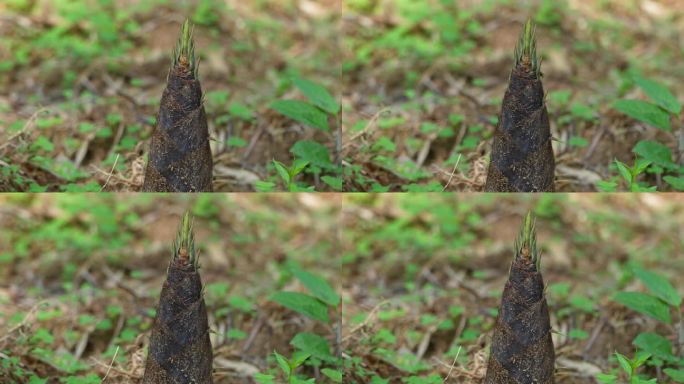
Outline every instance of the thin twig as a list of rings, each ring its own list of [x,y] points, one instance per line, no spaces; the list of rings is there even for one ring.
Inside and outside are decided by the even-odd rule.
[[[118,161],[120,154],[117,154],[113,165],[108,177],[104,185],[101,187],[100,192],[102,192],[106,187],[112,176]]]
[[[11,136],[0,146],[0,150],[4,149],[7,146],[15,139],[25,133],[33,124],[36,119],[40,113],[49,111],[44,107],[34,112],[21,129],[17,132]]]
[[[448,187],[453,178],[459,163],[462,156],[462,154],[459,154],[459,155],[452,171],[448,180],[447,184],[443,187],[442,192],[444,192]]]
[[[346,336],[342,338],[343,342],[347,340],[349,338],[355,333],[359,330],[363,328],[369,323],[371,319],[379,309],[382,306],[391,302],[388,300],[384,300],[376,305],[367,316],[362,323],[359,324],[352,329],[350,331]]]
[[[459,346],[455,357],[453,361],[449,371],[447,375],[443,381],[444,382],[446,383],[450,376],[455,366],[459,355],[462,348],[463,347]]]
[[[119,349],[119,346],[116,347],[115,353],[110,363],[108,370],[107,370],[105,375],[101,382],[102,383],[104,383],[107,378],[110,371],[111,370],[118,353]]]

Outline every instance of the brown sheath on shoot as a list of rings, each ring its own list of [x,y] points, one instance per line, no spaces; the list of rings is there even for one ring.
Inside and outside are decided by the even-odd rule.
[[[509,86],[504,96],[500,118],[494,134],[491,157],[484,191],[493,192],[554,192],[554,179],[555,163],[551,140],[549,119],[545,103],[543,86],[541,80],[540,63],[536,54],[536,41],[533,23],[528,21],[517,44],[515,54],[515,64],[510,76]]]
[[[151,333],[149,348],[143,381],[144,384],[185,384],[192,383],[203,384],[212,383],[212,365],[213,357],[209,334],[207,314],[202,292],[202,284],[198,270],[197,256],[194,246],[194,237],[189,215],[186,213],[182,219],[180,227],[173,249],[173,257],[168,268],[167,278],[162,288],[157,313]]]
[[[536,246],[536,236],[532,214],[528,212],[515,245],[515,255],[510,269],[509,278],[503,291],[499,313],[493,333],[490,355],[484,384],[530,384],[534,383],[545,384],[554,383],[554,348],[551,335],[550,319],[546,300],[544,294],[544,284],[539,268],[539,256]]]
[[[148,162],[142,191],[151,192],[212,192],[212,160],[206,115],[203,104],[201,87],[198,78],[198,65],[194,52],[194,45],[191,24],[187,21],[182,25],[181,36],[173,56],[173,62],[168,75],[167,86],[163,93],[156,127],[152,135]]]

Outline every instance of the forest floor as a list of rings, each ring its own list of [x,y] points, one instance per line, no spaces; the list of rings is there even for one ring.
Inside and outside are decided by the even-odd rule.
[[[148,145],[180,23],[188,16],[196,24],[195,33],[214,156],[214,191],[288,190],[273,161],[295,168],[296,159],[311,163],[295,180],[298,187],[326,191],[482,191],[491,143],[511,67],[514,46],[526,18],[535,20],[556,161],[556,191],[632,190],[637,187],[684,191],[684,114],[664,111],[637,111],[644,119],[630,117],[616,109],[615,102],[625,99],[652,100],[637,81],[642,78],[661,84],[679,105],[684,98],[680,86],[684,81],[684,6],[680,0],[591,1],[585,0],[533,0],[515,3],[508,0],[470,0],[449,2],[434,0],[274,0],[251,2],[228,0],[76,2],[37,0],[14,0],[0,4],[2,41],[0,51],[0,190],[61,191],[137,191],[141,187]],[[270,108],[273,102],[285,99],[308,100],[294,83],[295,77],[314,81],[342,102],[342,115],[328,114],[328,131],[295,121]],[[635,170],[634,183],[620,173],[616,160]],[[670,122],[659,128],[648,122],[651,112]]]
[[[660,286],[672,285],[680,298],[684,293],[681,277],[684,273],[684,245],[678,235],[684,215],[684,197],[671,194],[505,196],[501,195],[421,195],[254,194],[186,196],[130,195],[83,196],[63,195],[4,195],[0,199],[0,377],[25,382],[33,376],[51,380],[34,383],[99,383],[106,374],[108,383],[136,382],[142,377],[147,341],[179,217],[186,208],[193,212],[214,352],[215,383],[255,384],[255,372],[276,376],[276,383],[286,382],[272,352],[291,358],[301,349],[325,354],[324,359],[310,359],[295,371],[300,378],[333,384],[321,372],[343,364],[345,383],[401,384],[482,383],[493,327],[522,217],[529,209],[536,213],[538,241],[556,352],[557,383],[596,383],[598,373],[624,378],[614,352],[631,358],[646,352],[653,354],[636,372],[668,384],[666,369],[684,369],[684,340],[677,337],[684,314],[681,309],[663,303],[651,285],[645,285],[638,271],[656,273]],[[335,306],[327,305],[330,322],[313,319],[274,301],[274,294],[283,291],[310,293],[312,286],[293,276],[292,263],[328,282],[342,298],[342,318]],[[660,314],[625,306],[616,298],[625,291],[649,294],[642,302],[662,309]],[[310,348],[296,336],[305,332],[320,336],[318,347]],[[645,342],[651,333],[658,335],[660,343]]]
[[[681,116],[669,116],[673,120],[671,131],[659,129],[615,111],[612,104],[620,98],[648,100],[633,82],[637,75],[662,83],[681,102],[684,98],[680,84],[684,81],[684,2],[673,0],[618,1],[550,0],[519,1],[491,0],[440,1],[382,0],[373,1],[347,0],[343,18],[344,38],[343,95],[346,155],[350,190],[481,191],[485,181],[492,135],[497,123],[513,60],[514,48],[525,21],[530,17],[536,22],[537,50],[540,57],[556,160],[556,191],[595,191],[599,182],[606,182],[602,189],[629,189],[618,175],[614,159],[630,165],[635,162],[634,147],[641,141],[655,141],[669,150],[678,170],[672,174],[679,178],[684,155],[679,139],[684,131]],[[662,180],[663,173],[653,164],[638,180],[659,190],[671,190],[672,186]]]
[[[348,383],[482,383],[486,370],[491,333],[513,256],[514,242],[527,209],[535,212],[542,271],[551,318],[556,357],[556,382],[562,384],[598,383],[597,374],[615,375],[618,383],[629,382],[616,361],[615,352],[631,357],[644,350],[639,334],[653,332],[668,340],[670,348],[655,355],[636,371],[644,378],[657,378],[659,383],[675,382],[662,372],[665,367],[680,369],[684,366],[684,341],[678,338],[684,313],[681,308],[669,308],[673,319],[670,325],[626,308],[615,300],[615,294],[624,291],[649,292],[634,274],[635,269],[653,271],[674,286],[681,296],[684,292],[681,276],[684,272],[684,245],[677,236],[684,216],[683,196],[577,194],[557,196],[487,196],[471,194],[449,196],[423,195],[361,195],[345,198],[344,209],[342,295],[345,301],[343,337]],[[671,357],[674,364],[662,362]]]
[[[205,195],[201,197],[112,195],[87,199],[71,194],[52,195],[17,195],[0,197],[0,383],[138,383],[143,375],[149,332],[158,302],[180,217],[186,208],[192,211],[214,354],[214,383],[255,384],[254,375],[258,373],[275,375],[277,384],[284,381],[273,355],[274,350],[289,359],[295,349],[293,339],[299,333],[315,333],[333,345],[339,328],[334,310],[330,310],[330,323],[312,320],[271,300],[272,294],[282,291],[308,292],[289,270],[293,262],[304,270],[333,284],[339,272],[339,260],[330,256],[336,249],[340,199],[334,195]],[[320,363],[309,361],[297,372],[325,383]]]
[[[335,154],[335,125],[328,131],[312,128],[285,117],[269,107],[274,101],[284,99],[305,99],[292,80],[298,77],[314,82],[335,93],[339,82],[338,43],[340,4],[337,0],[238,1],[234,0],[164,1],[160,0],[95,2],[90,0],[68,1],[13,1],[0,3],[0,33],[3,37],[0,46],[0,166],[0,190],[43,191],[139,191],[142,185],[149,138],[155,125],[161,97],[182,22],[189,17],[195,25],[194,33],[214,161],[214,191],[254,191],[258,182],[274,184],[270,188],[283,189],[272,162],[276,160],[288,165],[293,162],[295,143],[316,142],[333,158]],[[313,171],[300,177],[306,184],[320,190],[331,190]]]

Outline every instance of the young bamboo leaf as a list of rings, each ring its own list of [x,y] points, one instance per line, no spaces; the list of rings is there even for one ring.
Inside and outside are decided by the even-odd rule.
[[[314,141],[307,140],[303,140],[295,143],[289,151],[298,158],[307,161],[312,165],[325,169],[333,168],[334,166],[331,161],[329,150],[324,146]]]
[[[328,283],[325,279],[305,271],[296,266],[292,266],[292,272],[297,279],[310,291],[319,299],[329,305],[336,307],[339,303],[340,298],[332,287]]]
[[[666,374],[676,382],[679,383],[684,383],[684,369],[665,368],[663,371]]]
[[[651,125],[655,127],[669,132],[672,130],[670,120],[670,115],[666,111],[659,107],[646,101],[636,100],[620,99],[613,103],[612,108],[633,118]]]
[[[672,356],[672,345],[669,340],[655,333],[647,332],[638,335],[633,341],[633,345],[654,356],[666,360],[677,359]]]
[[[659,166],[667,168],[677,168],[677,165],[673,162],[671,149],[657,141],[643,140],[636,144],[632,151],[636,154],[653,163]]]
[[[313,319],[325,323],[329,323],[328,308],[323,302],[311,296],[297,292],[277,292],[271,296],[270,300],[278,303],[289,309],[293,310]]]
[[[665,303],[659,299],[653,296],[639,292],[618,292],[613,297],[613,301],[617,302],[633,310],[651,317],[667,324],[671,324],[670,307]]]
[[[666,278],[656,273],[639,268],[634,268],[635,275],[659,298],[669,304],[677,308],[681,306],[682,299],[675,288],[670,283]]]
[[[335,357],[330,353],[330,346],[327,340],[318,335],[307,332],[297,334],[291,341],[290,344],[304,352],[305,352],[316,358],[326,361],[334,361]]]
[[[326,132],[330,130],[327,114],[321,110],[303,101],[297,100],[277,100],[271,104],[271,108],[285,116],[311,127],[319,129]]]
[[[295,85],[300,89],[305,96],[311,100],[314,105],[331,114],[337,115],[339,108],[339,104],[335,98],[322,86],[318,84],[302,78],[297,77],[294,80]]]
[[[638,76],[636,76],[635,81],[638,86],[652,99],[660,106],[670,112],[676,115],[680,114],[682,106],[674,95],[670,91],[667,87],[655,81]]]

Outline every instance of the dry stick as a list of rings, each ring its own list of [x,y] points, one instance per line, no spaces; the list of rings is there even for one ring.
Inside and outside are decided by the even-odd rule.
[[[460,345],[459,348],[450,367],[449,371],[443,382],[447,382],[447,381],[451,375],[453,370],[455,366],[459,355],[462,347]]]
[[[541,80],[540,64],[536,52],[536,41],[533,22],[528,21],[525,26],[515,49],[515,64],[510,76],[509,85],[504,97],[499,122],[494,133],[490,163],[485,188],[489,192],[549,192],[554,190],[555,161],[552,147],[549,120],[544,98],[544,92]]]
[[[198,269],[198,261],[191,221],[188,212],[183,216],[173,249],[173,256],[168,268],[166,280],[162,288],[157,313],[151,333],[148,357],[146,362],[143,384],[179,384],[184,383],[211,384],[213,354],[210,340],[207,313],[202,293],[202,284]]]
[[[503,292],[499,314],[494,328],[485,384],[512,384],[527,383],[554,384],[554,363],[555,359],[548,308],[544,293],[544,284],[540,271],[540,258],[537,250],[534,220],[531,213],[528,213],[524,220],[523,226],[515,244],[515,256],[510,268],[509,277]]]
[[[39,114],[43,112],[49,112],[49,109],[45,108],[46,107],[41,107],[31,115],[31,116],[20,130],[11,136],[7,139],[6,139],[4,143],[0,145],[0,150],[1,150],[10,145],[13,140],[22,135],[32,127]]]
[[[145,173],[143,192],[212,192],[212,171],[213,165],[206,114],[202,101],[202,91],[198,76],[198,64],[194,51],[194,43],[190,23],[186,20],[181,29],[181,36],[174,52],[172,65],[168,75],[167,86],[163,93],[156,126],[151,139],[149,158]]]
[[[459,157],[458,157],[453,169],[448,180],[448,181],[444,187],[443,186],[442,192],[446,191],[452,180],[457,169],[459,163],[462,156],[462,154],[459,154]]]
[[[105,184],[101,187],[100,192],[101,192],[105,189],[109,182],[115,170],[116,165],[117,165],[120,154],[117,154],[113,165],[108,177],[107,178]]]
[[[112,368],[119,351],[119,346],[116,347],[115,353],[106,372],[106,373],[101,382],[102,383],[104,383],[106,380]]]

